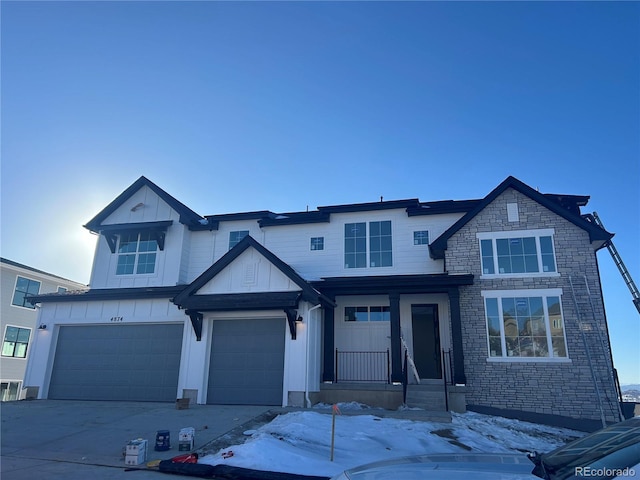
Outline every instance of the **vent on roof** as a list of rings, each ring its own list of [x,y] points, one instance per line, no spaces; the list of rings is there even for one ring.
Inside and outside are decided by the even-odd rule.
[[[245,266],[244,283],[247,286],[249,286],[257,284],[257,279],[258,263],[250,263]]]

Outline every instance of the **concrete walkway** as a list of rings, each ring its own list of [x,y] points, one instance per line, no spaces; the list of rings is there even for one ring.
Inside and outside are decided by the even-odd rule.
[[[40,478],[74,480],[99,479],[160,480],[164,478],[184,478],[153,471],[125,471],[123,448],[129,440],[141,437],[149,441],[149,459],[168,459],[185,452],[178,451],[178,433],[182,427],[195,427],[195,451],[230,432],[239,430],[246,423],[264,416],[272,407],[262,406],[191,405],[188,409],[177,410],[173,404],[163,403],[62,401],[50,400],[3,402],[1,407],[1,456],[0,477],[4,480],[31,480]],[[157,430],[170,430],[172,450],[161,452],[153,451]]]
[[[42,478],[55,480],[118,479],[143,480],[169,478],[186,478],[150,470],[125,471],[132,468],[124,464],[123,447],[132,439],[143,438],[149,441],[148,460],[165,460],[181,454],[178,447],[178,434],[181,428],[193,427],[196,431],[194,450],[202,454],[214,453],[222,449],[245,441],[244,431],[258,428],[276,416],[301,409],[260,406],[194,405],[184,410],[177,410],[172,403],[35,400],[31,401],[5,402],[1,404],[1,454],[0,477],[4,480],[32,480]],[[422,410],[408,410],[392,411],[372,408],[360,410],[346,410],[342,413],[348,415],[372,415],[420,421],[451,422],[449,412],[430,412]],[[172,448],[168,451],[154,452],[155,439],[157,430],[170,430]],[[312,410],[318,413],[331,414],[331,407]]]

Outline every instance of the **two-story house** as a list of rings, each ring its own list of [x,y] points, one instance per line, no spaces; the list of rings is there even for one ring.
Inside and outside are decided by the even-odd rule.
[[[445,406],[533,419],[543,416],[568,425],[575,419],[595,423],[620,420],[596,253],[612,236],[580,213],[590,197],[540,193],[510,176],[481,200],[424,202],[414,199],[319,207],[314,211],[283,213],[264,211],[200,216],[143,176],[85,225],[99,236],[89,290],[79,295],[37,295],[31,299],[41,306],[41,321],[50,327],[37,333],[28,372],[29,385],[39,388],[39,398],[168,401],[187,396],[197,403],[309,406],[315,402],[357,400],[392,408],[402,404],[402,381],[408,376],[410,388],[444,389],[448,382]]]
[[[27,363],[27,358],[31,350],[30,346],[37,324],[38,313],[34,305],[26,300],[27,295],[33,295],[51,293],[59,293],[87,289],[86,285],[63,278],[5,258],[0,258],[0,330],[3,335],[0,370],[0,400],[5,401],[18,400],[23,397],[23,380]]]

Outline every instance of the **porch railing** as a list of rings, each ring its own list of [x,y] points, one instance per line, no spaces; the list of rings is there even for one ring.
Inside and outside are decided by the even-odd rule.
[[[454,375],[452,353],[451,349],[446,350],[442,349],[442,374],[443,382],[445,385],[454,385]]]
[[[335,382],[371,382],[390,383],[390,353],[388,348],[386,351],[340,351],[336,348],[335,355]]]

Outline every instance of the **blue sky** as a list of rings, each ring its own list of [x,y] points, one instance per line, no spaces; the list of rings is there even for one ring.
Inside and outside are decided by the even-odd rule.
[[[142,174],[202,215],[252,210],[300,211],[320,205],[412,198],[427,200],[482,198],[510,174],[545,193],[591,195],[585,212],[598,211],[635,281],[640,282],[640,3],[624,2],[1,2],[2,75],[1,256],[79,281],[88,282],[95,238],[81,227]],[[598,253],[616,364],[623,383],[640,383],[640,319],[631,302],[631,296],[607,251]]]

